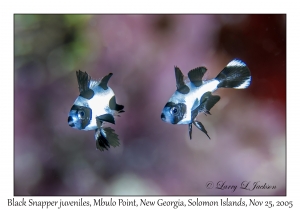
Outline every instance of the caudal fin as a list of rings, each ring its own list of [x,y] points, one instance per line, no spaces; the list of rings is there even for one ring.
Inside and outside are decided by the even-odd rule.
[[[216,78],[220,83],[219,83],[217,87],[220,88],[229,88],[242,89],[246,88],[250,85],[251,81],[251,74],[249,69],[244,62],[238,59],[235,59],[230,62],[227,65],[219,74]]]

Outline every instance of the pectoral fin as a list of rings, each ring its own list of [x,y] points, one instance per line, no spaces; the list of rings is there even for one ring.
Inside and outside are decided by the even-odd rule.
[[[115,110],[119,112],[119,113],[124,112],[123,108],[125,107],[122,105],[117,104],[116,101],[116,99],[114,95],[110,100],[109,102],[109,106],[111,110]]]
[[[194,121],[193,124],[200,130],[206,134],[209,139],[210,139],[210,138],[207,132],[202,123],[198,121]]]
[[[220,99],[220,96],[216,95],[211,95],[211,92],[207,92],[201,97],[200,101],[200,105],[191,112],[191,118],[192,120],[195,119],[198,114],[198,113],[203,112],[204,114],[208,114],[211,115],[210,110]]]
[[[177,91],[183,94],[185,94],[189,93],[190,89],[189,88],[184,82],[184,77],[180,69],[176,66],[175,67],[175,73],[176,81]]]
[[[96,119],[98,121],[103,121],[108,122],[114,124],[115,124],[115,121],[113,115],[109,114],[105,114],[103,115],[97,116]]]

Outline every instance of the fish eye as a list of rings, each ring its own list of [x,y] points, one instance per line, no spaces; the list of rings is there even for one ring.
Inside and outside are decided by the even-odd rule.
[[[83,119],[85,116],[85,112],[83,110],[79,110],[78,113],[78,117],[79,119]]]
[[[170,113],[173,115],[177,116],[178,114],[178,109],[176,107],[172,107],[170,110]]]

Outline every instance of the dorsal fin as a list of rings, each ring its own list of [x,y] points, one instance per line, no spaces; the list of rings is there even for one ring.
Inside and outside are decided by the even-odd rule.
[[[86,72],[83,72],[79,70],[80,71],[76,71],[76,74],[79,88],[79,92],[81,93],[85,91],[89,90],[89,85],[91,78]]]
[[[107,85],[110,78],[110,77],[114,74],[110,73],[109,74],[102,78],[101,83],[100,81],[99,86],[103,88],[105,90],[109,89],[108,88],[108,86]]]
[[[176,66],[175,67],[175,73],[176,81],[177,91],[183,94],[185,94],[189,93],[190,89],[189,88],[184,82],[184,77],[180,69]]]
[[[204,67],[198,67],[189,71],[188,76],[191,82],[197,87],[201,86],[202,84],[202,78],[205,73],[208,70]]]

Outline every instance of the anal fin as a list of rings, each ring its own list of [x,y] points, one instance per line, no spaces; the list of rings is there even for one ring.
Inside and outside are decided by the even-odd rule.
[[[120,143],[118,137],[118,136],[112,128],[108,127],[104,128],[101,128],[96,130],[95,135],[96,144],[96,148],[100,150],[100,151],[104,151],[105,148],[107,150],[111,147],[109,146],[116,147],[120,145]]]
[[[106,127],[101,129],[101,135],[108,140],[109,144],[114,147],[116,147],[120,145],[119,138],[118,140],[118,136],[115,132],[115,130],[109,127]]]
[[[101,151],[104,151],[104,149],[108,150],[110,147],[110,145],[107,139],[102,135],[101,134],[101,129],[96,129],[95,133],[96,147],[98,149]]]

